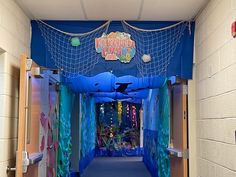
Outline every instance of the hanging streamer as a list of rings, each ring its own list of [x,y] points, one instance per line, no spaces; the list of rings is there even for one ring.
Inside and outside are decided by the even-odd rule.
[[[66,86],[62,85],[60,87],[60,110],[59,129],[59,143],[57,164],[58,164],[57,168],[58,174],[59,177],[68,177],[70,173],[70,166],[71,146],[71,117],[73,98],[73,94]]]
[[[158,176],[162,177],[169,177],[170,175],[170,161],[169,156],[166,152],[167,147],[168,149],[169,141],[169,129],[170,109],[170,102],[168,90],[167,81],[161,89],[160,87],[159,97],[159,101],[160,105],[159,114],[158,139],[157,154],[158,152]]]
[[[118,101],[118,120],[120,126],[122,122],[122,102],[120,101]]]

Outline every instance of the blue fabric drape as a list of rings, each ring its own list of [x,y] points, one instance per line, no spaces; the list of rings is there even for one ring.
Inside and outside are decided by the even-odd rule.
[[[176,75],[186,79],[192,79],[193,48],[194,34],[194,23],[192,23],[191,28],[191,33],[189,33],[189,29],[187,27],[184,33],[173,57],[168,68],[167,76],[171,76]],[[54,62],[51,58],[50,53],[46,50],[43,37],[42,37],[36,21],[31,21],[32,29],[31,56],[39,65],[51,68],[55,68]],[[91,72],[90,74],[94,75],[112,70],[115,75],[118,76],[130,75],[139,77],[139,75],[135,62],[132,60],[129,64],[125,64],[118,61],[114,61],[110,62],[105,60],[101,58],[99,62]],[[55,27],[64,31],[71,32],[75,32],[79,33],[91,31],[99,26],[105,22],[102,21],[47,21],[47,23]],[[164,27],[173,24],[177,22],[147,22],[137,21],[135,22],[128,22],[131,24],[138,27],[146,29],[152,29]],[[110,24],[109,32],[113,31],[124,31],[124,30],[120,21],[115,21]],[[137,43],[143,41],[134,41]]]

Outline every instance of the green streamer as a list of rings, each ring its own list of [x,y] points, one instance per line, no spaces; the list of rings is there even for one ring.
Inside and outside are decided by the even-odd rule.
[[[168,89],[167,82],[166,82],[160,90],[159,94],[160,112],[158,128],[158,144],[157,148],[158,158],[158,176],[161,177],[169,177],[170,175],[170,161],[169,156],[166,152],[167,147],[168,149],[169,139],[169,127],[170,109],[170,105]]]
[[[74,95],[73,94],[67,86],[61,85],[60,88],[60,115],[59,120],[59,139],[58,158],[58,162],[57,172],[58,170],[57,176],[60,177],[68,177],[70,173],[69,164],[70,164],[71,148],[71,118],[73,99]]]

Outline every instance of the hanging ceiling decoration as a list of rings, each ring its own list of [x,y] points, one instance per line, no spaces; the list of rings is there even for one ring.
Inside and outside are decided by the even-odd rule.
[[[58,29],[42,21],[38,20],[37,22],[42,35],[45,41],[46,46],[57,68],[63,70],[64,77],[77,77],[81,75],[89,75],[89,74],[103,57],[106,60],[119,60],[123,63],[132,63],[131,58],[135,62],[140,76],[144,77],[157,76],[166,76],[168,67],[184,32],[189,23],[184,21],[162,28],[147,30],[148,29],[143,29],[133,26],[125,21],[122,22],[124,32],[113,32],[107,34],[110,23],[110,20],[97,28],[89,32],[83,33],[69,33]]]
[[[40,20],[37,21],[37,22],[42,35],[45,41],[46,46],[51,55],[51,59],[52,58],[57,68],[63,71],[64,76],[69,77],[76,77],[80,75],[85,75],[89,73],[99,61],[100,57],[96,52],[94,48],[94,42],[95,38],[99,37],[103,34],[107,32],[110,22],[110,20],[99,27],[89,32],[83,33],[69,33],[58,29]]]
[[[99,53],[102,53],[102,57],[109,61],[110,60],[115,61],[113,60],[118,60],[123,63],[129,63],[134,56],[136,51],[135,48],[135,43],[132,39],[131,41],[131,37],[128,33],[116,32],[112,32],[108,35],[104,34],[101,36],[103,37],[97,38],[95,40],[96,51]]]
[[[65,80],[75,92],[85,93],[89,93],[100,92],[99,94],[102,92],[115,92],[118,94],[126,94],[130,92],[135,92],[140,91],[145,89],[149,89],[158,88],[162,86],[165,81],[165,77],[147,77],[139,78],[132,76],[127,76],[117,77],[112,74],[108,72],[106,73],[102,73],[97,75],[93,77],[88,77],[82,76],[75,78],[66,78]]]
[[[156,29],[142,29],[131,25],[125,21],[122,21],[123,27],[126,33],[129,33],[136,42],[136,54],[135,61],[138,69],[141,76],[166,76],[168,67],[170,63],[170,61],[173,57],[179,42],[186,28],[189,24],[189,22],[183,21],[177,23],[173,25],[167,27]]]

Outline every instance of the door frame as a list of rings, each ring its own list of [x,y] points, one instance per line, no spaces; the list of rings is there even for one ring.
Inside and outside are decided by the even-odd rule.
[[[33,101],[31,96],[33,89],[36,95],[40,91],[38,87],[40,84],[40,82],[36,77],[40,71],[40,67],[35,63],[34,63],[32,59],[28,59],[27,55],[22,54],[20,60],[20,71],[19,94],[19,103],[18,116],[19,114],[18,123],[18,141],[16,155],[16,169],[15,177],[21,177],[26,176],[23,174],[27,174],[27,171],[35,177],[38,176],[38,168],[36,164],[41,160],[43,156],[42,153],[39,153],[39,146],[35,145],[35,143],[31,144],[29,140],[33,140],[35,136],[39,136],[39,127],[34,129],[31,126],[31,122],[38,119],[35,115],[39,115],[38,111],[39,111],[40,106],[37,99]],[[37,81],[37,86],[33,87],[32,80]],[[33,135],[33,137],[30,136]]]
[[[23,177],[23,165],[24,167],[23,163],[27,163],[28,162],[23,162],[23,159],[25,159],[26,145],[26,114],[27,108],[26,104],[27,96],[27,69],[30,69],[28,68],[27,67],[27,55],[23,54],[20,59],[20,69],[19,96],[19,114],[18,125],[18,142],[16,156],[16,177]]]
[[[170,139],[169,146],[168,150],[170,154],[170,162],[171,177],[175,177],[179,175],[178,177],[188,177],[189,175],[189,155],[188,151],[189,146],[188,133],[188,83],[187,81],[177,77],[174,77],[174,79],[170,81],[169,87],[170,101]],[[174,141],[174,139],[178,139],[178,142]],[[177,122],[174,120],[178,120]]]

